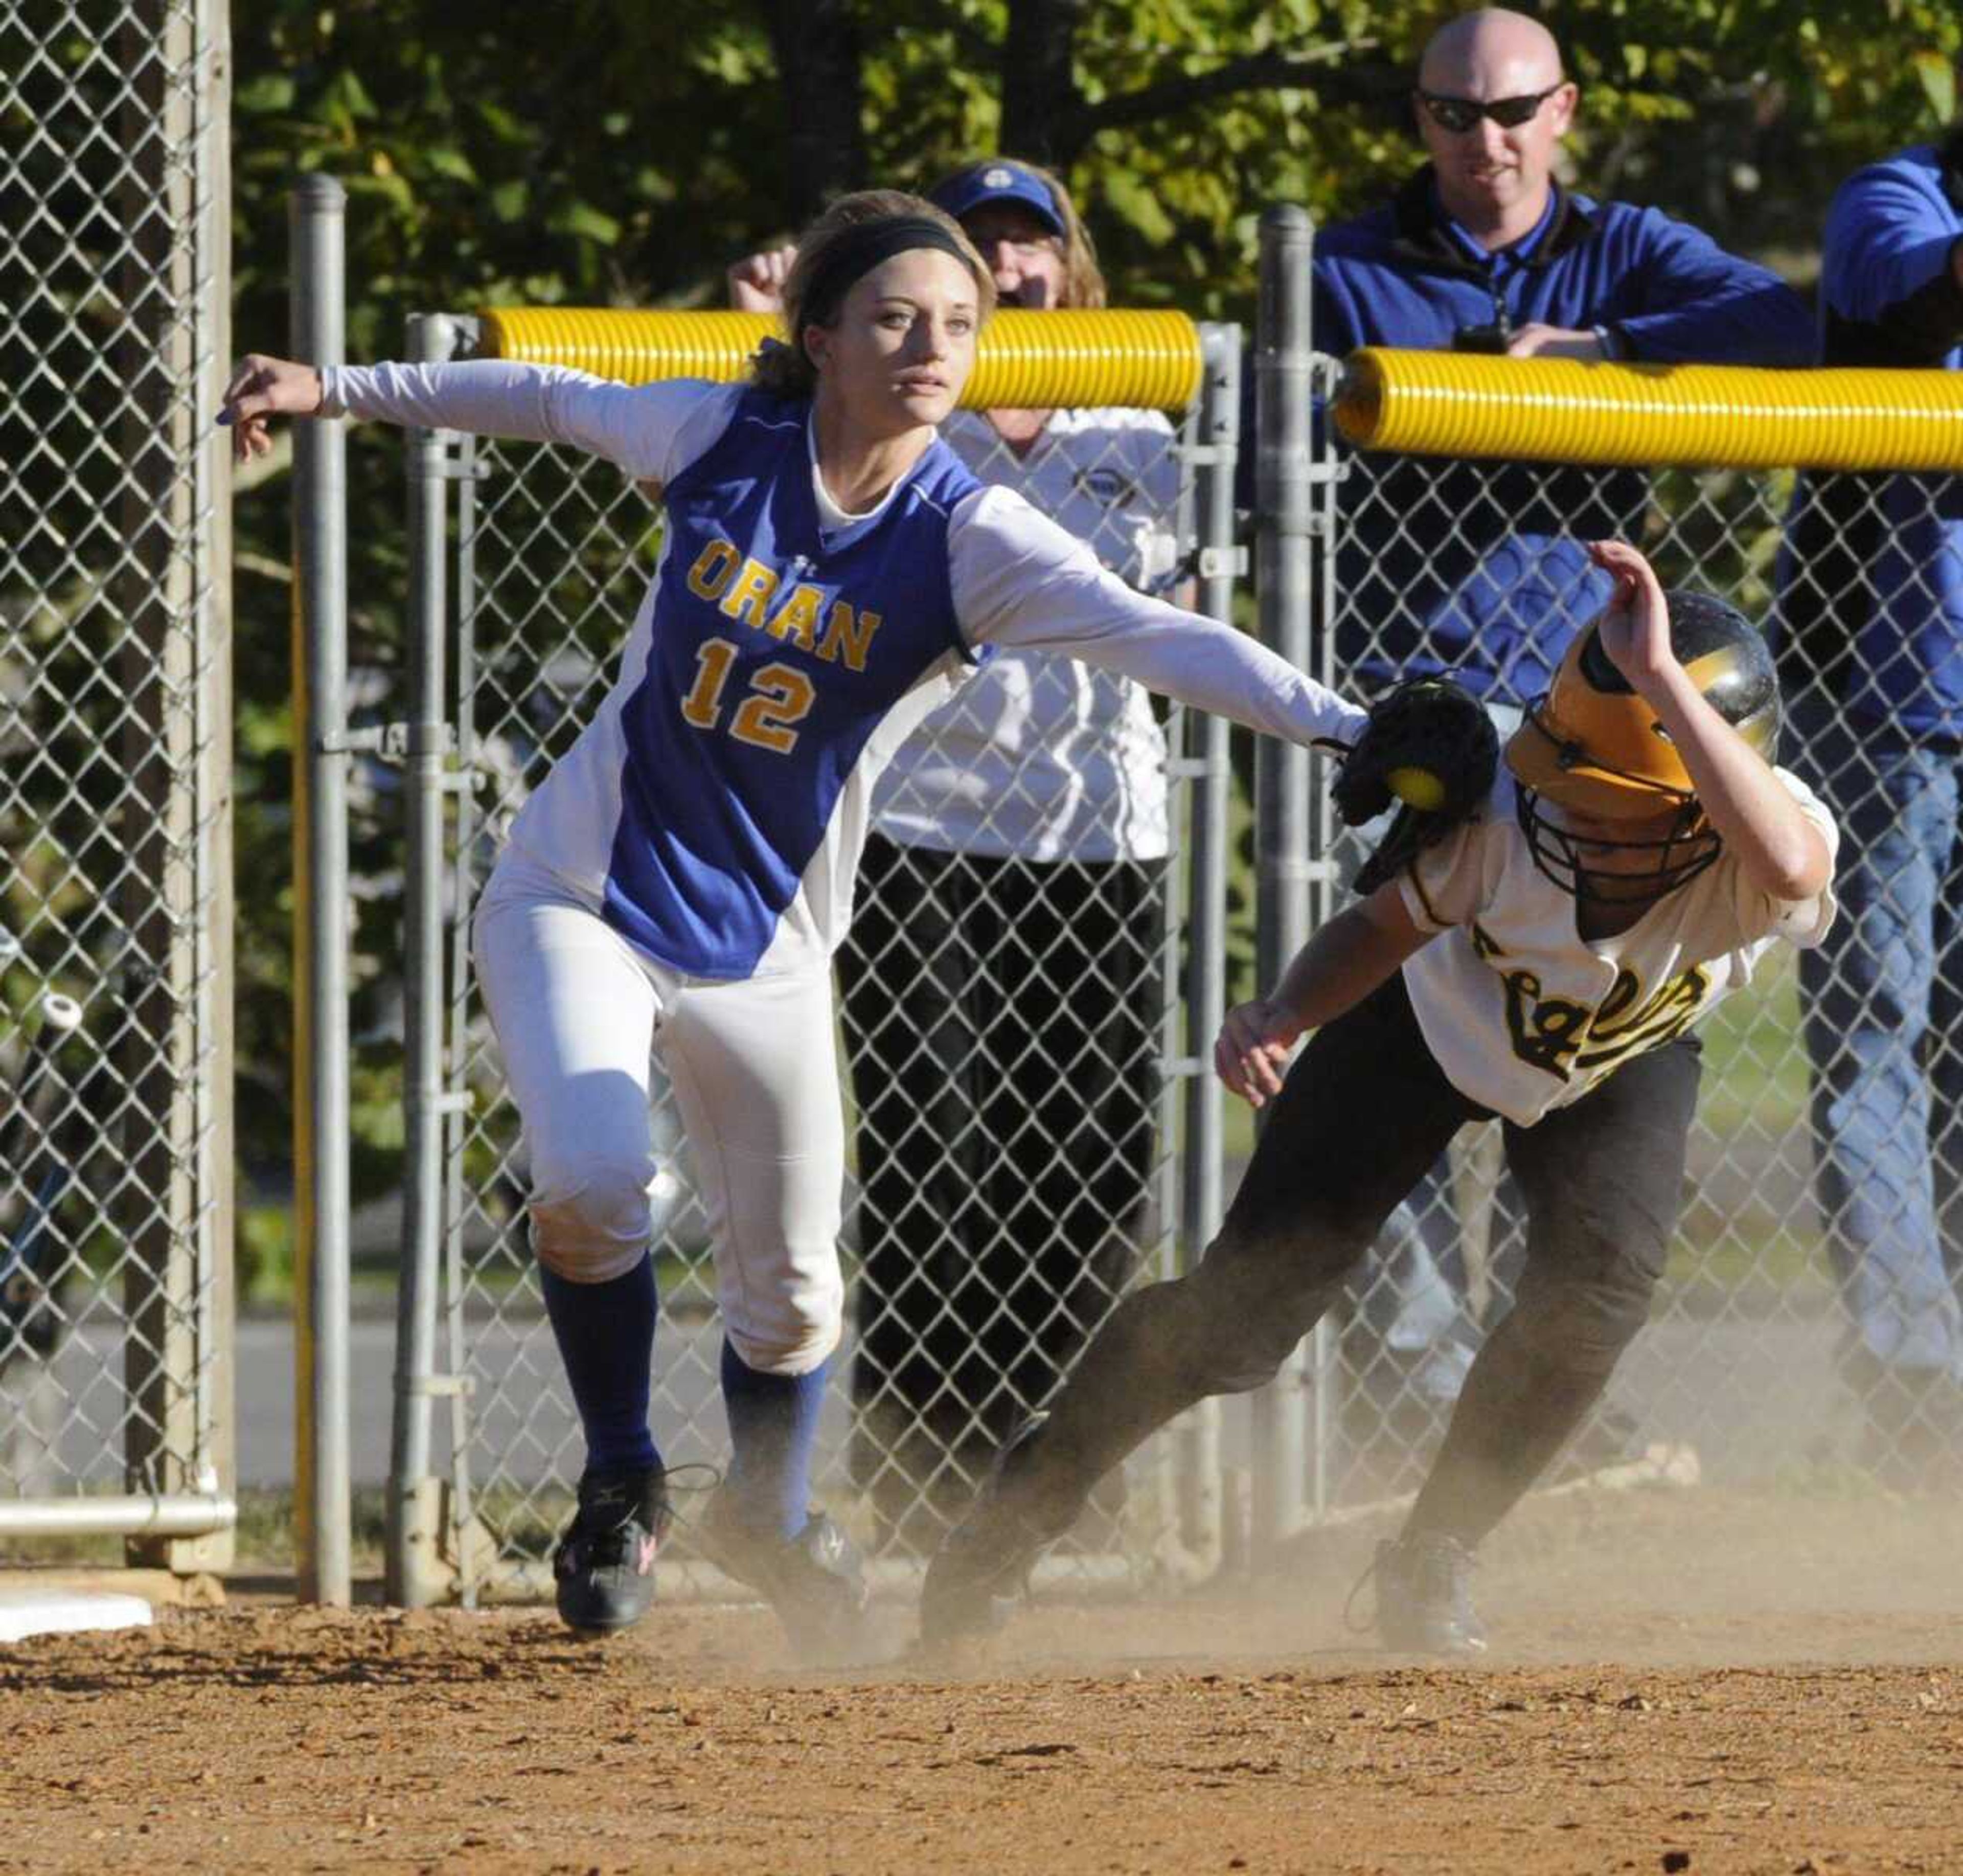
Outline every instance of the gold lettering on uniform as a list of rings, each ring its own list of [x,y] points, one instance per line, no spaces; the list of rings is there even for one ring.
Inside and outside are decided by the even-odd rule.
[[[833,603],[825,637],[818,646],[817,656],[827,662],[837,662],[841,651],[850,669],[863,672],[872,640],[882,623],[882,615],[870,612],[857,612],[842,598]]]
[[[1564,1080],[1568,1077],[1567,1060],[1579,1050],[1593,1013],[1587,1006],[1556,997],[1542,998],[1541,980],[1531,971],[1521,970],[1500,973],[1506,993],[1507,1023],[1514,1052],[1520,1060]]]
[[[740,572],[719,601],[719,609],[730,618],[760,627],[764,624],[769,601],[778,586],[780,576],[774,570],[756,561],[745,558]]]
[[[1590,1028],[1592,1037],[1613,1033],[1640,999],[1641,984],[1632,970],[1625,967],[1619,970],[1608,994],[1596,1008]]]
[[[700,598],[712,601],[717,600],[726,586],[741,557],[731,543],[717,539],[706,545],[687,574],[687,584],[690,590]]]
[[[1607,994],[1596,1009],[1559,997],[1542,997],[1539,977],[1529,970],[1502,973],[1509,1031],[1515,1054],[1523,1062],[1566,1080],[1574,1071],[1600,1071],[1673,1039],[1691,1025],[1704,1006],[1711,986],[1708,970],[1694,967],[1670,980],[1645,1001],[1640,980],[1627,967],[1619,970]]]
[[[815,630],[823,601],[823,595],[818,588],[799,583],[770,620],[767,629],[774,636],[810,653],[815,649]]]
[[[1612,1013],[1606,1000],[1590,1030],[1587,1046],[1577,1058],[1576,1067],[1584,1070],[1603,1067],[1671,1040],[1689,1027],[1703,1008],[1710,986],[1709,973],[1695,966],[1665,983],[1651,999],[1635,1008],[1639,987],[1631,972],[1619,974],[1617,988],[1626,977],[1631,993]],[[1621,1020],[1624,1009],[1629,1010],[1626,1021]]]
[[[1475,920],[1470,923],[1470,941],[1475,956],[1483,961],[1504,954],[1503,949]]]

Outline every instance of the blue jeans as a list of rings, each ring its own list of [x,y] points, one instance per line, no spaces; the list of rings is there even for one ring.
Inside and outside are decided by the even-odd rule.
[[[1919,1381],[1945,1371],[1963,1381],[1963,1268],[1957,1251],[1963,1228],[1963,840],[1958,835],[1963,755],[1831,722],[1804,724],[1802,766],[1840,820],[1839,917],[1823,946],[1801,954],[1807,1045],[1812,1066],[1817,1187],[1835,1272],[1850,1320],[1848,1361],[1857,1385],[1881,1370]]]

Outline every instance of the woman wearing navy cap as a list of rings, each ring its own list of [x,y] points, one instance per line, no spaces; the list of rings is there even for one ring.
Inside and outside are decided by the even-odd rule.
[[[840,957],[846,1033],[860,1119],[860,1250],[853,1474],[890,1531],[927,1506],[911,1534],[925,1547],[965,1504],[989,1454],[1043,1398],[1135,1273],[1155,1144],[1167,806],[1165,741],[1142,686],[1040,652],[998,656],[901,747],[876,794],[853,931]],[[1105,565],[1137,587],[1173,561],[1179,473],[1162,414],[1127,409],[958,410],[943,426],[944,438],[982,480],[1012,489],[1094,547]],[[1102,307],[1106,292],[1092,244],[1062,182],[1036,165],[994,157],[962,168],[930,191],[982,252],[1002,303],[1030,309]],[[730,271],[736,303],[768,310],[794,249],[753,255]]]

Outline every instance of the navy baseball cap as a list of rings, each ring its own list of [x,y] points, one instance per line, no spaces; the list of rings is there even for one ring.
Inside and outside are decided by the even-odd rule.
[[[930,191],[928,200],[958,221],[990,203],[1012,202],[1031,210],[1055,236],[1062,236],[1066,233],[1062,214],[1049,185],[1030,168],[1012,160],[998,158],[973,165],[947,178]]]

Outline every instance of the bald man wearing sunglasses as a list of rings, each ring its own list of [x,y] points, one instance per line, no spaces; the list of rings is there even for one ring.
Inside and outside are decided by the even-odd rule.
[[[1769,272],[1727,255],[1699,232],[1655,211],[1568,194],[1553,178],[1557,153],[1577,111],[1578,88],[1565,76],[1558,44],[1543,24],[1523,14],[1494,8],[1452,19],[1428,41],[1420,62],[1412,110],[1430,161],[1387,207],[1326,234],[1318,268],[1335,326],[1353,344],[1465,345],[1466,329],[1491,329],[1477,348],[1527,355],[1802,365],[1813,361],[1813,336],[1804,306]]]
[[[1552,171],[1579,100],[1552,36],[1536,21],[1504,9],[1484,9],[1449,21],[1426,46],[1411,102],[1415,123],[1430,159],[1386,205],[1317,233],[1312,334],[1318,350],[1340,355],[1365,345],[1665,363],[1692,361],[1798,367],[1814,362],[1816,340],[1809,311],[1798,295],[1768,270],[1726,253],[1703,233],[1652,208],[1594,200],[1561,188]],[[1362,506],[1351,521],[1352,544],[1366,550],[1361,593],[1344,582],[1345,660],[1375,684],[1428,669],[1450,669],[1499,703],[1520,707],[1545,691],[1561,646],[1607,597],[1577,540],[1625,533],[1640,518],[1645,489],[1640,476],[1524,476],[1494,465],[1470,466],[1455,479],[1427,463],[1414,511],[1387,506],[1381,542]]]
[[[1363,345],[1662,363],[1692,361],[1798,367],[1813,363],[1816,340],[1808,308],[1779,278],[1653,207],[1593,200],[1562,188],[1553,172],[1580,99],[1552,34],[1533,18],[1489,8],[1449,20],[1426,45],[1411,101],[1414,121],[1430,159],[1383,206],[1316,234],[1312,342],[1339,357]],[[1609,588],[1581,544],[1590,537],[1639,538],[1649,493],[1647,473],[1369,457],[1356,458],[1342,488],[1335,603],[1336,645],[1347,685],[1366,696],[1402,676],[1445,670],[1482,694],[1504,730],[1548,689],[1561,648],[1606,603]],[[1459,1232],[1441,1176],[1401,1214],[1357,1321],[1357,1363],[1369,1379],[1368,1412],[1398,1416],[1393,1444],[1420,1445],[1441,1427],[1481,1330],[1504,1307],[1519,1252],[1517,1230],[1499,1230],[1487,1305],[1475,1321],[1459,1262]],[[1603,1459],[1636,1438],[1596,1428]]]

